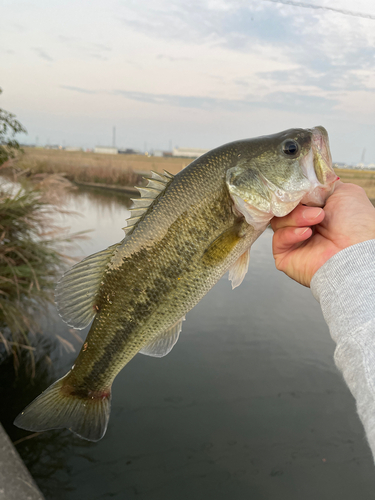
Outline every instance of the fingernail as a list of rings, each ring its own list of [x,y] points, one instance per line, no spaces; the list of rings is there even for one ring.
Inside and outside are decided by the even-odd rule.
[[[312,220],[318,217],[322,212],[322,208],[316,207],[308,207],[310,208],[306,208],[303,212],[303,218],[307,219]]]
[[[300,235],[302,235],[307,232],[310,228],[308,227],[304,228],[297,228],[294,230],[295,234]]]

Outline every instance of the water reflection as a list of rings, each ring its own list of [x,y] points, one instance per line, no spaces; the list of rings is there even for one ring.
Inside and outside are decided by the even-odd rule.
[[[88,443],[77,438],[67,431],[45,433],[19,443],[18,449],[47,498],[55,500],[101,499],[190,500],[194,498],[308,500],[335,498],[372,500],[375,483],[372,459],[355,412],[354,402],[333,364],[333,346],[319,308],[308,289],[304,289],[275,270],[271,250],[272,233],[268,230],[253,247],[249,272],[241,286],[233,292],[226,277],[188,314],[179,342],[168,356],[159,360],[139,355],[120,373],[114,384],[112,413],[107,434],[100,443]],[[91,254],[123,238],[121,229],[128,214],[129,200],[116,193],[105,192],[95,193],[85,190],[71,195],[69,207],[85,215],[66,219],[73,231],[94,228],[89,240],[81,244],[81,255]],[[11,426],[10,421],[21,407],[49,384],[52,378],[62,376],[72,364],[76,354],[64,352],[55,340],[49,346],[52,368],[41,362],[37,379],[33,386],[22,377],[7,395],[7,428],[14,440],[28,434]],[[78,350],[80,341],[74,338],[52,308],[43,325],[45,335],[56,333],[70,341]]]
[[[129,209],[132,203],[130,197],[114,191],[106,190],[100,190],[92,188],[78,188],[68,194],[67,205],[70,210],[77,213],[77,215],[61,215],[60,222],[62,225],[69,226],[72,233],[90,230],[89,238],[85,241],[80,241],[79,248],[74,252],[78,256],[83,257],[101,250],[123,239],[125,234],[122,229],[125,225],[125,221],[129,216]]]

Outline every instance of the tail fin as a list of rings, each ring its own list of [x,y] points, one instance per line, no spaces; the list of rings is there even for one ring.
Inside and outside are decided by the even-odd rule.
[[[44,431],[54,429],[66,428],[81,437],[90,441],[98,441],[103,437],[106,431],[110,413],[110,408],[111,396],[110,387],[107,391],[101,392],[88,392],[78,391],[65,382],[68,375],[58,380],[48,388],[22,411],[17,417],[14,422],[15,426],[31,431]]]

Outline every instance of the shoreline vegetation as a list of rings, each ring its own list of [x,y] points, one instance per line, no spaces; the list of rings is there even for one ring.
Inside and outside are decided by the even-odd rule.
[[[51,150],[39,148],[29,148],[25,147],[23,155],[19,156],[13,166],[16,170],[25,174],[59,174],[75,184],[110,188],[120,190],[127,190],[144,184],[143,176],[148,175],[151,170],[161,173],[164,169],[172,174],[176,174],[193,160],[187,158],[155,157],[143,155],[101,154],[59,150]]]
[[[335,171],[342,181],[359,185],[364,189],[368,197],[372,202],[375,206],[375,171],[367,170],[347,169],[343,169],[335,168]]]
[[[83,238],[83,234],[70,235],[67,229],[55,223],[56,214],[65,213],[64,204],[65,193],[72,188],[72,184],[59,174],[47,175],[37,175],[26,178],[12,176],[11,183],[9,175],[5,175],[0,186],[0,363],[12,355],[15,373],[26,358],[31,377],[35,377],[35,361],[33,340],[39,331],[38,315],[46,309],[47,304],[52,303],[56,282],[68,260],[69,246],[74,244],[78,238]],[[5,163],[0,172],[8,170]],[[28,354],[25,359],[24,353]]]

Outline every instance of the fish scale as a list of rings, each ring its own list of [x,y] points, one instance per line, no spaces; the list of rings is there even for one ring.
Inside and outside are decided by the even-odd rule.
[[[238,286],[247,272],[250,247],[265,229],[274,215],[287,215],[299,202],[323,205],[336,179],[330,157],[327,132],[321,127],[310,129],[292,129],[274,135],[234,142],[216,149],[197,159],[174,177],[168,173],[153,173],[147,188],[140,188],[141,199],[136,200],[125,230],[126,235],[123,241],[85,259],[66,273],[58,283],[55,296],[60,315],[69,325],[82,329],[92,321],[91,328],[72,369],[44,392],[17,417],[15,424],[28,430],[37,431],[66,427],[83,438],[94,441],[103,438],[109,420],[112,382],[121,369],[138,353],[160,357],[169,353],[178,339],[185,316],[229,269],[233,287]]]

